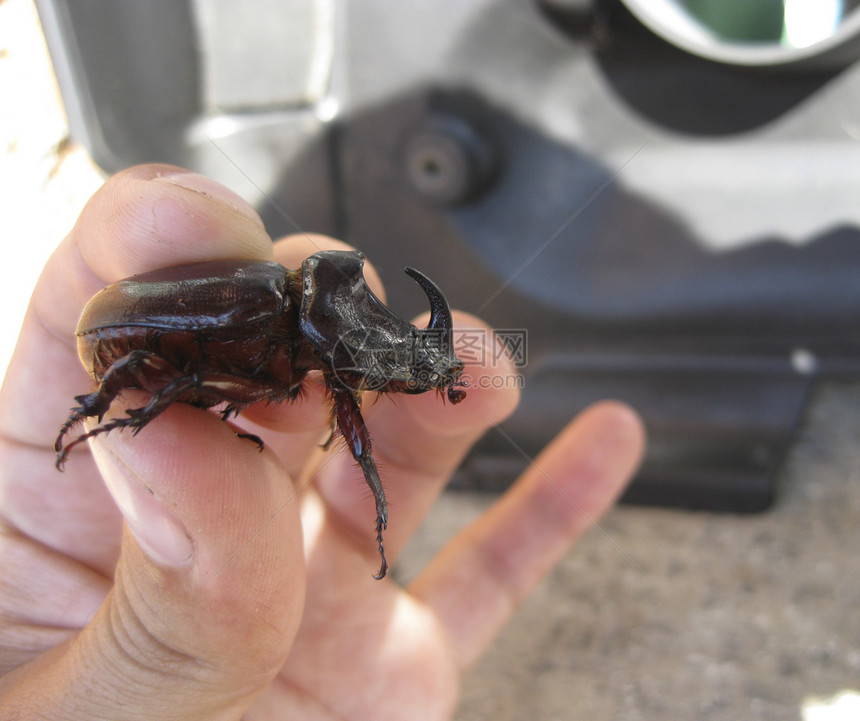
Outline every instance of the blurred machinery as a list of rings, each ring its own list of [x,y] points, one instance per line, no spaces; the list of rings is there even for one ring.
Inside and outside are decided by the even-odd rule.
[[[706,3],[698,0],[262,0],[151,0],[141,4],[107,0],[39,0],[38,5],[74,135],[106,171],[140,162],[165,161],[189,167],[223,181],[256,203],[273,235],[301,230],[331,233],[365,250],[383,274],[393,307],[405,314],[422,311],[425,300],[401,270],[416,265],[441,284],[454,306],[474,312],[501,330],[523,371],[524,401],[513,418],[488,436],[462,466],[458,484],[491,489],[504,487],[575,412],[600,397],[622,398],[637,407],[649,424],[650,454],[627,496],[628,501],[736,511],[764,510],[774,498],[777,472],[816,376],[860,371],[860,63],[860,15],[847,0]]]

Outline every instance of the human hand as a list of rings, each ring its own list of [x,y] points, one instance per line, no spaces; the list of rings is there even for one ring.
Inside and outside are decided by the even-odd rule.
[[[166,166],[140,166],[114,176],[91,200],[71,233],[51,257],[35,290],[0,397],[0,704],[2,718],[127,719],[446,719],[454,712],[460,680],[529,591],[612,503],[638,464],[644,442],[641,426],[633,411],[613,402],[592,407],[567,427],[505,496],[448,544],[407,589],[372,577],[377,563],[372,501],[352,457],[335,443],[327,452],[318,447],[330,419],[321,386],[311,383],[300,402],[250,408],[236,422],[267,444],[262,454],[212,413],[181,404],[172,406],[137,435],[110,432],[72,454],[63,475],[54,469],[53,441],[74,397],[93,386],[77,359],[74,332],[82,306],[103,285],[145,270],[211,258],[272,259],[292,268],[318,249],[345,247],[329,238],[301,236],[272,244],[252,208],[210,180]],[[363,406],[392,512],[385,541],[390,559],[395,560],[457,465],[482,432],[514,411],[517,389],[469,387],[467,399],[455,407],[433,395],[397,395]],[[513,367],[466,367],[469,376],[513,374]],[[456,327],[484,328],[477,319],[455,312]],[[368,282],[381,293],[377,275],[367,266]]]

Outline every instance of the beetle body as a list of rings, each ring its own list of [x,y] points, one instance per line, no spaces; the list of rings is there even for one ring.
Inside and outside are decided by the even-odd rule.
[[[224,260],[199,263],[148,273],[112,284],[96,295],[83,311],[77,330],[79,358],[95,380],[102,381],[114,362],[133,354],[132,361],[113,371],[122,376],[115,381],[123,388],[139,387],[154,393],[165,386],[166,376],[197,375],[197,381],[178,399],[206,408],[225,402],[244,405],[261,400],[275,401],[294,397],[308,369],[293,363],[302,345],[296,303],[288,291],[295,282],[280,264]]]
[[[132,427],[134,434],[176,401],[206,408],[218,406],[225,420],[253,403],[295,400],[309,370],[321,371],[332,402],[333,421],[362,470],[376,501],[378,545],[382,563],[377,578],[387,573],[382,536],[388,517],[384,492],[372,455],[370,437],[359,410],[362,391],[421,393],[430,390],[446,391],[451,403],[463,400],[462,364],[453,351],[450,308],[440,290],[417,270],[406,269],[430,298],[431,318],[428,328],[418,329],[389,310],[367,287],[362,271],[364,256],[359,252],[326,251],[311,256],[295,271],[272,262],[227,260],[203,262],[152,271],[110,285],[94,296],[83,311],[77,330],[79,358],[99,386],[91,393],[80,395],[56,438],[57,464],[61,469],[71,448],[83,441],[118,428]],[[143,389],[151,394],[147,404],[102,424],[101,419],[122,389]],[[86,417],[97,417],[101,424],[65,445],[66,433]],[[240,434],[260,444],[256,436]]]

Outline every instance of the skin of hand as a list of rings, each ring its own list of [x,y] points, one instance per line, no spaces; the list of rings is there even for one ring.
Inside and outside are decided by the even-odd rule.
[[[87,299],[110,282],[151,269],[214,258],[273,259],[291,268],[316,250],[347,247],[327,237],[301,235],[272,244],[253,208],[217,183],[172,166],[130,168],[105,182],[47,264],[35,290],[0,396],[0,711],[2,719],[260,719],[442,720],[454,714],[462,674],[477,659],[529,591],[615,500],[640,461],[645,435],[634,411],[610,401],[589,408],[563,430],[505,495],[447,545],[409,587],[371,578],[377,567],[373,504],[354,460],[338,442],[326,451],[318,447],[329,425],[329,410],[320,383],[311,381],[299,402],[249,408],[235,423],[265,440],[263,452],[212,413],[177,403],[136,436],[114,431],[73,451],[63,474],[54,469],[53,440],[75,396],[94,387],[77,357],[74,329]],[[466,400],[454,407],[433,393],[414,396],[395,394],[362,404],[392,512],[385,538],[389,559],[394,561],[469,448],[489,427],[507,418],[518,402],[518,389],[491,384],[470,386]],[[471,378],[514,374],[511,364],[498,361],[490,367],[466,366]],[[486,330],[479,320],[455,312],[456,327]],[[140,404],[129,391],[110,413]],[[378,276],[368,264],[367,281],[381,295]]]

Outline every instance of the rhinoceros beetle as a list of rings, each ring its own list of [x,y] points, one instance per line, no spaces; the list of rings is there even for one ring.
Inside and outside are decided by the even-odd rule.
[[[195,263],[147,272],[112,284],[95,295],[84,308],[76,333],[80,360],[99,385],[92,393],[80,395],[56,438],[57,467],[61,469],[71,449],[86,439],[129,426],[135,434],[176,401],[207,409],[219,406],[224,421],[253,403],[295,400],[309,371],[320,370],[332,403],[333,428],[341,433],[375,498],[377,542],[382,564],[376,577],[383,578],[387,571],[382,535],[389,519],[385,496],[371,450],[371,440],[360,411],[362,391],[420,393],[431,390],[445,391],[452,404],[464,399],[463,364],[454,354],[451,311],[443,294],[431,280],[413,268],[405,268],[429,298],[432,313],[427,328],[419,329],[394,314],[374,295],[363,277],[364,254],[353,251],[323,251],[308,257],[297,271],[266,261],[220,260]],[[102,423],[103,416],[122,389],[143,389],[152,395],[144,406],[126,410],[126,415]],[[96,417],[101,424],[63,446],[67,433],[86,417]],[[250,434],[238,434],[257,443],[262,451],[262,440]]]

